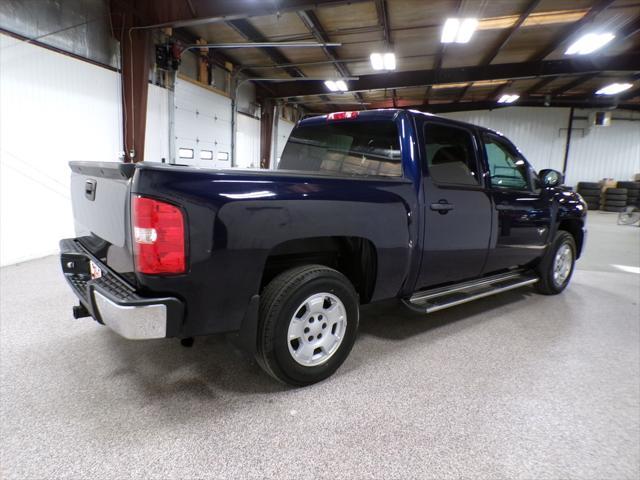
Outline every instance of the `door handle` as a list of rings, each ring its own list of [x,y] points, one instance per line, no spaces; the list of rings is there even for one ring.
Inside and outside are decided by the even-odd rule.
[[[454,205],[449,203],[445,201],[442,201],[438,203],[432,203],[430,206],[431,210],[437,211],[442,214],[446,214],[449,211],[454,209]]]

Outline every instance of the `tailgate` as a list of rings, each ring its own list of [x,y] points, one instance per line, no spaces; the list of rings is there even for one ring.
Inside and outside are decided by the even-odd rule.
[[[71,194],[76,236],[83,246],[105,264],[131,281],[135,282],[133,259],[131,252],[129,228],[130,181],[136,165],[113,162],[70,162],[71,173]]]

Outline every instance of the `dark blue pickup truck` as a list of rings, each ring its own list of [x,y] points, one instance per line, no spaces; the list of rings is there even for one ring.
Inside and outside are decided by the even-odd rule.
[[[336,113],[301,120],[291,134],[276,170],[215,170],[173,165],[72,162],[71,190],[77,237],[60,241],[63,273],[80,301],[73,311],[76,317],[90,316],[129,339],[178,337],[186,344],[195,336],[227,332],[276,379],[294,385],[305,385],[327,378],[344,362],[354,343],[358,327],[360,305],[391,298],[416,311],[428,313],[507,290],[534,284],[542,294],[558,294],[566,287],[584,244],[586,207],[580,196],[561,186],[562,176],[552,169],[536,173],[515,146],[499,132],[427,114],[396,109]]]

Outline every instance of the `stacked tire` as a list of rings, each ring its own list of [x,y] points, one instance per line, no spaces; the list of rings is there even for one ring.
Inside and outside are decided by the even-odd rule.
[[[619,181],[616,186],[620,189],[627,189],[627,205],[632,206],[640,207],[640,182],[632,181]]]
[[[589,210],[599,210],[601,203],[601,188],[599,184],[594,182],[579,182],[577,186],[577,192],[583,197],[587,204]]]
[[[614,188],[610,187],[605,189],[603,195],[602,210],[610,212],[619,212],[624,211],[627,204],[627,194],[628,190],[625,188]]]

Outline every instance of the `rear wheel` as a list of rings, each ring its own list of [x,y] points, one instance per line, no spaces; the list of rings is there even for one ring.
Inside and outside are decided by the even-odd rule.
[[[577,251],[575,241],[572,235],[565,231],[559,230],[554,239],[538,267],[538,273],[541,279],[536,285],[539,292],[548,295],[553,295],[561,293],[567,286],[571,278],[574,268]]]
[[[349,280],[338,271],[319,265],[310,265],[291,269],[279,275],[268,284],[261,296],[257,360],[266,372],[281,382],[296,386],[313,384],[332,375],[346,359],[355,341],[358,325],[358,296]]]

